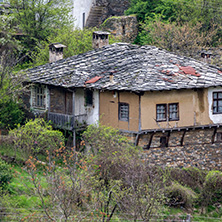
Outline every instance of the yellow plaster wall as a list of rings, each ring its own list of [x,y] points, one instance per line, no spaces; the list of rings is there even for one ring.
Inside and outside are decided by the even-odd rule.
[[[209,111],[208,94],[208,89],[198,89],[196,92],[196,98],[195,96],[196,102],[196,107],[195,105],[196,111],[196,124],[199,125],[205,125],[213,123],[210,119],[209,116]]]
[[[133,131],[138,131],[139,129],[139,96],[133,93],[125,92],[120,92],[106,91],[104,92],[100,92],[100,121],[103,125],[112,126],[112,127],[124,130]],[[127,121],[120,121],[118,118],[118,102],[128,103],[129,105],[129,122]]]
[[[203,125],[212,123],[209,118],[207,96],[207,90],[205,89],[195,91],[193,90],[181,90],[154,92],[145,92],[141,99],[141,121],[142,125],[141,126],[142,130],[149,129],[167,128],[176,127],[191,126],[195,124],[198,125]],[[156,117],[156,104],[161,104],[164,103],[179,103],[179,121],[171,121],[157,122],[155,121]]]

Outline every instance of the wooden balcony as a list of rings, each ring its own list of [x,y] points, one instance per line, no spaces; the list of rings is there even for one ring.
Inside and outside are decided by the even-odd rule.
[[[79,128],[85,126],[86,126],[86,119],[87,115],[86,114],[76,115],[75,116],[71,115],[56,113],[49,112],[48,115],[48,120],[50,120],[55,126],[55,127],[63,129],[72,130],[75,128]]]

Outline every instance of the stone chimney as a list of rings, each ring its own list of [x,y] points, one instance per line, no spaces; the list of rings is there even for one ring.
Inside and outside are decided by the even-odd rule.
[[[61,59],[63,59],[63,48],[67,47],[66,46],[59,43],[53,43],[49,45],[49,62],[51,63]]]
[[[94,32],[93,33],[93,47],[94,49],[103,47],[104,46],[109,45],[109,34],[111,33],[107,32],[100,31],[96,31]]]

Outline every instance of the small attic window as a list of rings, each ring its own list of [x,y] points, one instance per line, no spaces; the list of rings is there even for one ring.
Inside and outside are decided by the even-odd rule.
[[[92,106],[93,104],[93,91],[88,89],[86,89],[85,94],[85,105],[88,106]]]

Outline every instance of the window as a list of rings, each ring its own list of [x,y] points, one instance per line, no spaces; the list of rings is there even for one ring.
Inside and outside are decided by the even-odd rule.
[[[167,105],[165,104],[157,104],[156,108],[157,114],[157,121],[166,121],[167,113]]]
[[[178,104],[179,103],[173,103],[168,105],[169,109],[169,121],[172,121],[179,120]]]
[[[44,108],[45,106],[45,88],[40,86],[35,86],[34,89],[33,95],[34,97],[33,106],[41,108]]]
[[[129,104],[125,103],[119,103],[119,120],[124,121],[129,121]]]
[[[179,120],[179,104],[177,103],[171,103],[169,104],[157,104],[156,107],[156,120],[159,121],[174,121]]]
[[[93,104],[93,91],[92,91],[88,89],[85,91],[85,105],[88,106],[92,106]]]
[[[218,114],[222,113],[222,92],[213,92],[213,114]]]

